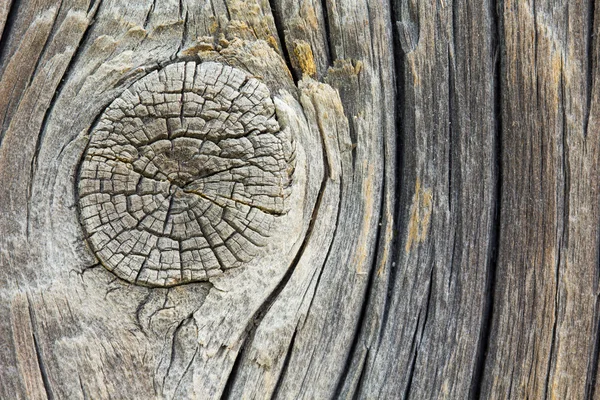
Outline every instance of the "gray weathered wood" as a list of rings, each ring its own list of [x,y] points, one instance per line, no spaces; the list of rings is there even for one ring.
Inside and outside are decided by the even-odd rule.
[[[532,1],[294,0],[5,0],[0,2],[0,269],[0,399],[217,398],[403,398],[597,398],[599,338],[598,277],[599,233],[598,78],[600,8],[591,0]],[[198,221],[175,219],[174,198],[186,198]],[[94,234],[115,229],[117,214],[129,232],[108,242]],[[171,241],[134,247],[133,242],[145,237],[144,228]],[[140,205],[147,192],[164,201],[153,211]],[[273,224],[260,226],[246,211],[253,208]],[[139,141],[129,127],[141,123],[148,137]],[[113,194],[109,202],[91,201],[90,193]],[[266,95],[248,112],[246,101],[261,92]],[[97,175],[97,169],[119,164],[115,174]],[[143,225],[147,213],[158,218],[160,226]],[[124,189],[118,183],[122,176],[139,182]],[[171,121],[155,126],[145,113]],[[176,111],[160,105],[163,91]],[[195,195],[213,207],[196,209]],[[150,266],[164,272],[139,272]],[[158,172],[146,165],[155,158]]]

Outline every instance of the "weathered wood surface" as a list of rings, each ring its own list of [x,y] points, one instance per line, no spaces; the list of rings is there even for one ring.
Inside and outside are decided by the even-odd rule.
[[[599,102],[600,9],[593,0],[549,1],[267,0],[0,0],[0,251],[0,399],[207,398],[453,398],[598,398],[600,206]],[[206,198],[224,209],[252,207],[273,216],[274,222],[248,257],[233,252],[235,263],[219,258],[219,273],[188,275],[181,262],[181,280],[143,279],[108,271],[112,264],[100,253],[89,222],[82,224],[80,166],[108,106],[148,75],[172,65],[231,65],[241,85],[256,79],[268,87],[279,129],[290,134],[291,153],[284,157],[293,177],[283,208],[271,209],[265,198]],[[249,147],[228,141],[223,170],[240,168],[231,153],[247,162]],[[214,251],[243,228],[220,228],[201,249]],[[170,181],[169,190],[191,191],[205,197],[210,194],[194,181]],[[181,83],[181,122],[185,120],[183,93],[198,79],[185,69]],[[268,175],[256,172],[241,175],[267,189]],[[207,239],[213,223],[204,222],[198,236]],[[163,229],[174,225],[168,205]],[[269,169],[269,153],[257,166]],[[221,112],[236,114],[225,102]],[[171,131],[160,140],[172,140]]]

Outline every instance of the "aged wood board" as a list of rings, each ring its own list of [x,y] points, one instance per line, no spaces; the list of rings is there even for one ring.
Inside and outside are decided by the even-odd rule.
[[[597,399],[600,313],[600,102],[600,6],[594,0],[435,0],[0,0],[0,399]]]

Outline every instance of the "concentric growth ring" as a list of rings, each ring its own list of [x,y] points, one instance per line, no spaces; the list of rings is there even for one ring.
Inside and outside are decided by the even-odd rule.
[[[227,269],[241,266],[250,261],[267,242],[271,227],[277,216],[284,215],[291,182],[293,151],[288,132],[280,128],[268,87],[239,69],[217,63],[179,62],[153,72],[137,81],[107,108],[90,134],[90,141],[81,165],[78,187],[80,213],[83,227],[93,251],[107,269],[126,281],[151,286],[167,286],[205,280]]]

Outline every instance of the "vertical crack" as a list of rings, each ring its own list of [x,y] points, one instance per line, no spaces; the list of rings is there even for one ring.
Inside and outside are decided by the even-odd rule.
[[[361,397],[361,389],[364,383],[366,375],[367,369],[368,369],[366,365],[369,358],[370,348],[367,348],[358,368],[358,371],[360,371],[356,388],[352,397],[353,400],[359,400]]]
[[[488,257],[486,282],[484,290],[486,295],[482,313],[482,325],[480,330],[478,347],[476,355],[470,393],[470,399],[482,399],[482,392],[485,368],[491,339],[491,331],[493,319],[496,284],[496,276],[498,264],[501,228],[501,218],[503,170],[503,157],[502,134],[503,127],[502,110],[502,71],[503,7],[503,0],[490,0],[490,6],[492,39],[491,46],[494,50],[493,73],[494,84],[493,89],[495,125],[493,143],[493,156],[495,160],[493,168],[493,174],[495,182],[493,195],[494,203],[494,213],[488,250]]]
[[[568,158],[566,134],[567,136],[567,117],[565,107],[565,89],[563,64],[561,65],[560,86],[560,100],[562,116],[562,142],[561,144],[563,193],[562,206],[562,224],[557,225],[557,232],[558,250],[557,261],[555,267],[555,285],[554,318],[552,327],[550,351],[546,373],[545,386],[545,398],[548,398],[549,389],[551,385],[550,379],[551,375],[551,370],[555,356],[556,348],[556,336],[558,321],[559,298],[560,292],[559,281],[561,262],[562,264],[562,252],[563,248],[568,248],[565,236],[567,236],[568,228],[569,202],[568,196],[569,192]],[[557,222],[561,220],[560,215],[557,215]],[[559,199],[557,199],[557,204],[561,204]]]
[[[294,68],[293,68],[287,45],[285,38],[285,28],[283,24],[283,19],[281,15],[280,10],[278,9],[276,0],[269,0],[271,11],[278,37],[279,41],[279,45],[281,50],[282,55],[286,63],[288,69],[295,83],[297,86],[299,78]]]
[[[281,388],[281,385],[283,381],[283,378],[286,374],[289,367],[293,347],[294,347],[296,336],[296,332],[295,330],[290,341],[283,364],[272,394],[271,399],[275,399],[279,398],[279,392]]]
[[[143,24],[143,28],[146,29],[149,23],[151,15],[153,12],[156,6],[156,1],[158,0],[154,0],[147,13]]]
[[[596,297],[595,309],[596,329],[594,333],[594,346],[590,364],[588,368],[588,375],[586,381],[586,392],[585,399],[588,400],[594,399],[596,394],[597,377],[598,371],[598,366],[600,355],[600,318],[598,318],[600,311],[600,303],[598,300],[598,293]],[[597,262],[600,262],[598,259]]]
[[[246,336],[237,354],[230,372],[226,382],[222,393],[220,397],[223,400],[232,398],[231,395],[232,390],[235,379],[241,366],[241,362],[245,353],[247,344],[253,341]]]
[[[329,65],[331,66],[336,58],[334,47],[332,43],[331,37],[329,15],[329,0],[321,0],[322,4],[322,10],[323,14],[324,26],[325,39],[327,46],[327,53],[329,61]]]
[[[31,197],[33,189],[33,180],[38,167],[38,158],[46,130],[49,118],[52,112],[57,100],[70,76],[75,65],[81,54],[83,46],[87,41],[90,34],[90,29],[93,25],[95,16],[100,6],[101,1],[99,0],[95,5],[93,10],[88,14],[89,22],[83,34],[77,44],[76,50],[72,55],[70,60],[64,72],[61,80],[55,90],[49,106],[46,110],[41,123],[39,132],[36,141],[34,154],[31,161],[30,178],[28,185],[27,220],[27,224],[26,235],[28,240],[31,229]]]
[[[451,52],[450,45],[448,45],[447,55],[448,59],[448,126],[449,134],[448,157],[448,198],[450,214],[453,211],[452,202],[454,196],[453,187],[453,152],[454,130],[453,124],[455,121],[454,108],[455,86],[454,88],[455,83],[453,63],[453,52]]]
[[[46,52],[49,46],[49,43],[51,43],[55,36],[57,29],[57,24],[58,20],[63,8],[63,1],[60,1],[58,8],[54,16],[51,28],[37,59],[31,75],[28,82],[27,87],[30,87],[35,77],[37,76],[40,64],[44,58]]]
[[[8,49],[8,42],[10,41],[9,37],[12,32],[17,19],[17,15],[21,0],[12,0],[12,3],[10,4],[5,23],[4,28],[0,33],[0,61],[9,60],[6,56]],[[3,67],[0,63],[0,68]]]
[[[430,276],[425,307],[420,309],[412,341],[411,350],[413,355],[406,385],[402,399],[409,399],[411,393],[413,380],[420,348],[422,342],[428,319],[430,309],[432,294],[434,290],[434,265],[432,264],[430,268]],[[421,312],[424,308],[424,315],[422,324],[420,324],[421,316]],[[416,339],[419,335],[418,344]],[[420,325],[422,329],[418,329]]]
[[[596,397],[597,392],[596,388],[600,357],[600,233],[597,237],[596,264],[597,266],[595,288],[596,296],[594,317],[596,321],[596,326],[593,351],[588,369],[588,374],[586,382],[586,399],[590,400]],[[596,4],[595,0],[590,0],[588,12],[588,29],[587,58],[588,62],[587,77],[587,106],[584,124],[584,137],[587,138],[588,127],[591,110],[591,102],[594,90],[594,78],[596,63],[595,64],[594,41]],[[600,227],[600,220],[596,225]]]
[[[39,370],[42,380],[45,392],[48,400],[52,400],[54,398],[50,383],[49,377],[44,363],[42,354],[38,338],[36,321],[35,320],[35,314],[30,300],[28,296],[28,307],[31,326],[33,342],[34,342],[34,349],[36,354],[36,358]]]
[[[234,367],[230,373],[226,386],[226,391],[222,396],[223,400],[229,398],[232,383],[237,374],[237,369],[235,365],[239,358],[244,346],[251,344],[257,328],[264,317],[285,287],[290,279],[305,251],[313,231],[315,222],[318,218],[327,183],[330,178],[329,165],[327,153],[322,145],[323,166],[324,164],[323,178],[311,216],[308,228],[298,251],[290,266],[282,278],[273,291],[255,313],[248,326],[245,339],[241,349],[234,363]],[[280,371],[277,385],[279,385],[286,373],[286,367]],[[326,265],[331,249],[331,244],[327,251],[327,255],[322,266]],[[336,218],[336,228],[334,232],[334,238],[337,231],[339,216],[340,209]],[[290,344],[288,353],[285,357],[291,357],[292,348]],[[320,279],[323,269],[321,268],[318,279]],[[295,337],[296,332],[293,333],[292,342]],[[308,308],[310,314],[310,305]]]
[[[595,70],[596,64],[595,60],[596,56],[594,53],[595,21],[595,0],[589,0],[588,17],[587,51],[586,91],[586,105],[583,125],[584,123],[583,130],[584,138],[587,138],[588,128],[591,109],[591,104],[593,92]]]
[[[340,397],[346,380],[351,369],[356,352],[362,337],[362,334],[370,303],[372,289],[373,289],[375,277],[377,270],[377,265],[382,262],[381,258],[379,254],[375,254],[370,268],[368,281],[364,292],[359,317],[358,317],[353,338],[342,372],[339,377],[335,392],[337,397]],[[382,233],[384,227],[384,223],[393,223],[393,220],[384,222],[381,214],[380,214],[376,237],[374,243],[380,248]],[[386,188],[385,180],[384,178],[382,187],[380,205],[380,213],[385,210]],[[382,176],[385,177],[387,172],[386,164],[384,161]],[[356,393],[358,393],[360,388],[356,387]],[[367,352],[370,350],[367,347]],[[385,150],[382,152],[385,154]]]
[[[401,45],[397,24],[394,21],[399,14],[395,0],[390,0],[390,11],[392,22],[392,27],[394,62],[394,69],[396,73],[396,78],[395,82],[396,90],[396,108],[395,123],[396,157],[395,161],[396,169],[395,173],[396,177],[395,188],[394,208],[393,213],[395,221],[393,243],[391,247],[390,257],[394,260],[391,265],[387,281],[388,288],[382,314],[380,329],[378,335],[380,341],[383,336],[383,333],[388,321],[390,311],[390,305],[396,284],[396,280],[398,264],[400,258],[399,233],[404,222],[402,214],[402,204],[401,197],[404,180],[404,153],[406,138],[406,131],[403,124],[406,108],[404,108],[405,102],[405,70],[404,66],[405,54]]]

